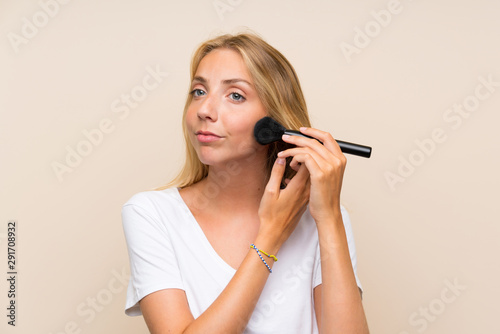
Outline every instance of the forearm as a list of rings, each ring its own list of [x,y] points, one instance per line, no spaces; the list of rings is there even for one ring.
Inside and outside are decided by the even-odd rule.
[[[249,252],[228,284],[212,305],[187,327],[184,333],[242,333],[246,326],[253,312],[270,273],[258,255],[255,250],[249,248]],[[265,237],[258,237],[255,241],[255,245],[271,254],[275,254],[278,250],[277,243]],[[266,261],[271,268],[272,266],[272,260],[265,257]]]
[[[195,320],[191,322],[183,332],[187,334],[194,333],[242,333],[252,315],[270,273],[254,249],[248,248],[248,252],[235,274],[223,291],[207,310]],[[306,168],[301,168],[289,183],[285,189],[280,190],[281,180],[284,174],[285,166],[285,159],[276,159],[272,169],[270,177],[263,194],[258,212],[260,222],[259,231],[254,243],[258,248],[276,256],[281,246],[288,238],[295,228],[306,208],[309,195],[307,182],[309,175]],[[272,267],[273,261],[265,256],[267,264]]]
[[[320,332],[324,334],[328,333],[368,333],[368,328],[362,304],[361,297],[356,281],[350,257],[346,235],[340,211],[334,213],[329,221],[317,222],[320,247],[322,276],[321,305],[321,327]]]

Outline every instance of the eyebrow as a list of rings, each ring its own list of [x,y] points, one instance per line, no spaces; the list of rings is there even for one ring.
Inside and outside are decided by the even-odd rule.
[[[226,79],[221,81],[222,83],[223,84],[228,85],[240,82],[243,82],[250,86],[254,86],[248,81],[240,78],[235,78],[231,79]],[[207,81],[204,77],[198,76],[197,76],[193,78],[193,82],[199,82],[204,84],[208,82]]]

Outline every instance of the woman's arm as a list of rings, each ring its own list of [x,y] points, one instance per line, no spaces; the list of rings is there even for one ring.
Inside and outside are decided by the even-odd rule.
[[[322,284],[317,287],[314,292],[315,302],[315,307],[317,315],[320,319],[320,333],[368,333],[368,327],[365,316],[360,293],[356,281],[352,265],[341,214],[339,211],[330,221],[322,222],[318,224],[318,233],[320,244]]]
[[[317,225],[320,248],[322,276],[322,284],[316,288],[314,292],[316,313],[318,318],[318,325],[322,334],[331,333],[368,333],[368,328],[360,296],[353,271],[340,208],[340,194],[342,185],[343,175],[347,161],[336,142],[330,134],[316,129],[308,128],[301,128],[302,133],[319,139],[324,145],[315,140],[297,136],[284,136],[282,140],[297,146],[280,153],[278,156],[283,157],[293,156],[291,166],[302,164],[306,166],[310,174],[311,183],[309,209]]]
[[[211,306],[195,320],[190,311],[185,291],[177,289],[166,289],[149,294],[140,301],[140,307],[147,325],[152,334],[175,333],[241,333],[246,326],[255,307],[259,297],[270,273],[254,250],[249,249],[249,252],[227,286]],[[275,242],[259,238],[254,242],[259,248],[271,250]],[[273,261],[267,261],[271,267]]]
[[[250,318],[270,273],[254,250],[250,249],[235,274],[226,287],[210,307],[196,319],[191,315],[185,292],[178,289],[168,289],[157,291],[143,298],[140,302],[140,307],[150,332],[154,334],[173,333],[242,333]],[[271,173],[270,179],[264,193],[259,210],[260,224],[259,232],[254,244],[261,249],[272,254],[276,254],[283,243],[290,236],[305,210],[309,195],[308,172],[306,168],[300,168],[297,174],[284,190],[280,190],[280,184],[285,168],[284,159],[277,159]],[[266,261],[271,267],[273,261]]]

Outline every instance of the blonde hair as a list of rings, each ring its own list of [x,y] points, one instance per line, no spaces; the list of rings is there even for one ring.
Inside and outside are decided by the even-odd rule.
[[[202,59],[211,51],[222,48],[233,50],[242,57],[252,77],[257,93],[269,116],[273,118],[288,129],[297,129],[302,126],[310,126],[310,122],[305,101],[296,72],[292,66],[282,54],[257,35],[244,33],[233,35],[225,34],[202,43],[194,53],[191,63],[190,73],[192,81]],[[186,147],[186,160],[184,166],[178,175],[166,185],[155,190],[160,190],[175,186],[182,188],[192,185],[205,178],[208,174],[208,166],[202,163],[199,159],[196,152],[189,139],[186,124],[186,113],[192,99],[192,95],[188,94],[183,113],[183,129]],[[279,151],[286,149],[288,145],[280,141],[269,145],[267,168],[269,173]],[[288,168],[283,178],[291,177],[294,173],[292,169]]]

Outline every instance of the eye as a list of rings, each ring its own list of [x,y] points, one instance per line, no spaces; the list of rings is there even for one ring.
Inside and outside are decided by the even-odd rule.
[[[189,93],[193,95],[193,97],[199,97],[206,94],[203,90],[199,89],[194,89]]]
[[[230,94],[231,99],[237,102],[240,102],[245,100],[245,96],[244,98],[241,94],[234,92]]]

